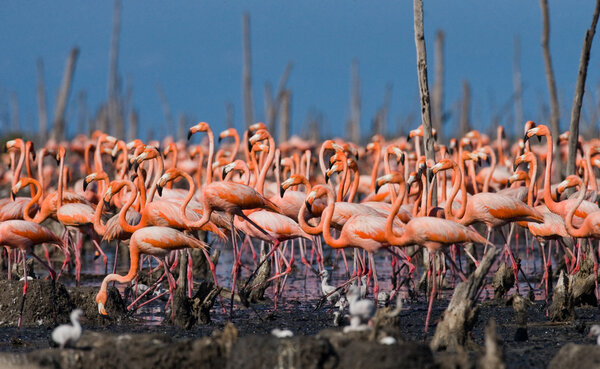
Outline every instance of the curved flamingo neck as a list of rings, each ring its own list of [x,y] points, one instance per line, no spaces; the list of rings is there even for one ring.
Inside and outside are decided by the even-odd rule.
[[[234,148],[231,153],[229,158],[229,162],[233,162],[235,159],[239,150],[240,142],[239,134],[236,132],[238,131],[234,131],[233,135],[234,141]]]
[[[402,242],[402,238],[396,235],[393,230],[393,225],[399,210],[403,202],[407,192],[406,184],[403,180],[400,184],[400,191],[399,195],[393,203],[392,208],[386,220],[385,230],[385,234],[388,241],[391,245],[397,245]]]
[[[537,178],[537,161],[534,156],[534,159],[530,162],[529,177],[528,192],[528,204],[529,206],[533,206],[535,200],[533,195],[537,193],[535,190]]]
[[[37,160],[37,179],[40,185],[40,191],[42,192],[42,196],[44,196],[45,192],[45,182],[43,174],[43,161],[45,156],[47,152],[47,148],[43,148],[39,150]]]
[[[568,232],[572,237],[579,238],[584,238],[588,236],[588,230],[585,221],[583,226],[578,229],[573,225],[572,220],[575,213],[583,201],[585,197],[588,184],[587,178],[584,182],[583,186],[581,186],[577,200],[573,207],[569,209],[565,219],[565,225]]]
[[[187,206],[196,192],[196,188],[192,179],[188,174],[182,171],[180,173],[188,182],[189,187],[188,192],[184,201],[180,207],[180,215],[183,220],[184,224],[191,229],[198,229],[202,227],[207,224],[210,219],[210,216],[212,212],[212,208],[208,202],[207,195],[203,193],[202,200],[203,206],[203,213],[201,218],[197,221],[193,221],[187,217],[186,210]],[[206,184],[203,189],[203,192],[206,190],[207,186]]]
[[[307,212],[306,204],[307,203],[303,202],[299,211],[298,218],[298,223],[302,230],[308,234],[316,236],[321,234],[323,230],[324,218],[325,214],[321,214],[320,221],[316,226],[312,226],[307,223],[305,215]],[[311,191],[308,189],[307,193]]]
[[[384,156],[384,171],[387,176],[391,173],[391,164],[389,160],[389,156],[391,155],[391,152],[386,152]],[[391,197],[391,202],[394,203],[397,197],[396,190],[395,186],[394,186],[390,184],[388,186],[390,195]],[[401,173],[402,173],[402,171],[399,167],[397,170]]]
[[[147,202],[151,202],[155,196],[158,180],[162,175],[164,171],[164,162],[159,152],[156,158],[156,164],[158,165],[158,169],[153,174],[152,185],[148,191],[148,197]]]
[[[105,277],[102,282],[100,290],[97,295],[105,297],[103,303],[107,302],[106,301],[106,295],[109,282],[115,281],[121,283],[126,283],[131,281],[137,275],[139,264],[139,257],[140,251],[134,238],[129,246],[130,256],[130,267],[128,272],[126,275],[122,276],[118,274],[110,274]]]
[[[275,155],[275,142],[271,135],[268,136],[269,145],[269,149],[267,157],[261,169],[260,176],[259,176],[256,190],[262,195],[264,195],[264,185],[266,178],[267,173],[273,162]]]
[[[36,188],[35,195],[31,199],[26,205],[23,210],[23,216],[24,220],[25,220],[37,223],[41,223],[44,219],[39,220],[38,214],[41,215],[39,211],[38,212],[33,219],[29,214],[29,211],[34,204],[38,203],[42,195],[41,184],[36,180],[30,177],[30,182],[31,186]]]
[[[496,168],[497,164],[497,160],[496,155],[493,150],[489,149],[489,154],[491,158],[491,164],[489,172],[486,177],[484,181],[482,192],[488,192],[490,183],[493,177],[493,174]]]
[[[553,158],[553,146],[551,133],[547,132],[545,135],[547,141],[546,164],[545,172],[544,177],[544,191],[543,195],[544,201],[547,207],[552,211],[556,211],[558,204],[556,201],[554,201],[551,195],[551,170]]]
[[[333,191],[329,188],[325,187],[327,190],[327,206],[324,211],[323,217],[324,217],[322,233],[324,241],[332,248],[340,248],[349,247],[348,243],[344,239],[343,227],[339,237],[340,238],[335,239],[331,233],[331,223],[332,219],[335,209],[335,200]]]
[[[464,167],[464,160],[460,157],[460,166],[453,162],[453,170],[454,174],[452,192],[449,199],[447,201],[445,207],[445,215],[447,219],[458,221],[464,217],[466,210],[467,195],[466,194],[466,187],[464,183],[464,177],[463,173]],[[461,192],[461,197],[462,203],[457,215],[454,215],[453,210],[453,204],[454,200],[460,188]]]
[[[374,161],[372,170],[371,175],[371,181],[369,189],[370,193],[374,193],[375,191],[375,181],[376,181],[380,163],[381,147],[379,143],[375,141],[374,148],[374,154],[373,159]]]
[[[280,171],[281,157],[281,153],[279,148],[278,147],[275,151],[275,168],[276,188],[280,188],[281,186],[281,175]]]
[[[593,150],[589,149],[586,155],[587,172],[589,176],[590,186],[593,191],[598,191],[598,187],[593,167],[592,166],[592,154],[591,156],[592,151]]]
[[[59,176],[57,186],[57,209],[61,207],[62,207],[63,202],[64,184],[63,178],[64,180],[64,157],[62,154],[60,158],[59,171]]]
[[[212,162],[213,162],[214,154],[214,135],[211,128],[209,127],[206,132],[209,140],[209,150],[207,166],[206,171],[206,181],[205,185],[207,185],[211,183],[213,179]]]
[[[352,175],[353,175],[352,179],[352,183],[350,189],[350,193],[348,198],[348,202],[352,203],[354,200],[358,191],[359,184],[360,180],[360,177],[359,172],[357,168],[352,168]]]
[[[198,165],[196,173],[196,182],[198,187],[202,186],[202,177],[203,167],[204,153],[201,148],[197,154],[199,158],[198,161]]]
[[[90,165],[90,152],[93,146],[94,146],[93,143],[89,142],[85,145],[84,152],[84,164],[86,172],[86,176],[92,173],[92,169]]]
[[[98,235],[103,236],[106,234],[106,225],[103,223],[101,218],[104,207],[104,201],[101,199],[98,203],[96,207],[94,215],[93,226],[95,231]]]
[[[126,219],[126,215],[129,209],[134,202],[136,198],[137,190],[135,186],[132,181],[125,180],[125,185],[130,189],[131,193],[127,201],[121,209],[119,213],[119,217],[118,220],[119,224],[125,232],[132,233],[145,226],[147,222],[147,214],[143,211],[141,212],[142,216],[139,223],[135,227],[129,224]]]
[[[13,180],[11,184],[11,188],[12,187],[19,181],[21,174],[22,169],[25,159],[25,149],[24,144],[19,146],[20,153],[18,162],[13,176]]]

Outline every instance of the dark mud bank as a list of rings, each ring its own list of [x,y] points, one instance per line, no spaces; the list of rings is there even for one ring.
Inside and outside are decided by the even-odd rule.
[[[145,334],[123,334],[119,335],[93,332],[85,332],[74,348],[61,350],[57,349],[48,349],[18,354],[0,354],[0,366],[11,368],[120,368],[132,367],[153,368],[273,368],[280,367],[301,368],[437,368],[432,352],[426,345],[410,342],[387,345],[368,340],[368,334],[348,336],[334,331],[325,331],[315,336],[299,336],[281,339],[266,335],[250,335],[238,338],[237,329],[232,325],[227,325],[223,331],[217,331],[210,337],[177,340],[167,335]]]

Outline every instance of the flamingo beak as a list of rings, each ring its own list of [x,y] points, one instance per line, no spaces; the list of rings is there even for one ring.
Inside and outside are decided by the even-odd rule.
[[[188,142],[193,134],[192,130],[190,129],[188,132],[187,137]]]
[[[305,201],[305,203],[306,207],[311,214],[312,214],[312,206],[310,202],[309,201]]]
[[[538,142],[539,144],[541,141],[541,136],[537,136]]]
[[[11,201],[15,201],[16,195],[14,191],[11,191],[10,195]]]
[[[375,189],[375,193],[376,195],[381,187],[378,180],[377,182],[376,180]]]
[[[104,315],[108,315],[104,307],[103,303],[99,302],[98,305],[98,310],[99,314]]]
[[[434,173],[430,170],[428,170],[427,173],[428,182],[432,182],[433,178],[434,178]]]
[[[411,134],[409,133],[407,136],[407,142],[410,142],[411,138]]]
[[[325,183],[328,184],[330,176],[329,178],[329,176],[327,172],[325,174]]]
[[[133,163],[132,168],[133,166],[133,171],[136,172],[137,172],[139,165],[139,163],[136,159]]]
[[[286,190],[283,186],[280,186],[280,196],[282,199]]]
[[[83,191],[85,192],[88,186],[88,182],[84,179],[83,184]]]
[[[159,183],[158,182],[156,189],[159,196],[162,197],[162,192],[163,188],[161,184]]]

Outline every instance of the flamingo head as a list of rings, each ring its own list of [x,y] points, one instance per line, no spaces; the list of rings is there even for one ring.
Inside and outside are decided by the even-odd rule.
[[[341,172],[343,170],[343,166],[340,161],[336,161],[325,173],[325,183],[329,183],[329,179],[333,174]]]
[[[249,143],[253,146],[256,142],[261,141],[268,140],[271,136],[269,132],[265,129],[258,129],[249,139]]]
[[[560,196],[566,189],[571,188],[582,185],[582,181],[580,177],[576,175],[569,175],[565,180],[558,184],[555,191],[556,191],[557,199],[561,197]]]
[[[167,157],[169,153],[174,152],[176,152],[177,148],[175,143],[173,142],[169,142],[163,152],[163,157]]]
[[[524,134],[523,141],[526,142],[530,138],[534,136],[538,136],[538,141],[541,141],[541,136],[551,135],[550,134],[550,132],[547,126],[543,125],[538,125],[526,131],[525,136]]]
[[[204,122],[201,122],[191,127],[190,128],[188,132],[187,139],[189,140],[194,133],[201,132],[208,132],[210,131],[210,127],[208,123]]]
[[[237,130],[234,128],[230,128],[223,131],[219,134],[218,141],[221,142],[221,140],[227,137],[233,137],[238,135]]]
[[[328,149],[333,150],[337,152],[344,151],[344,148],[336,143],[332,140],[327,140],[323,142],[322,146],[322,150],[324,150]]]
[[[267,126],[262,122],[258,122],[254,124],[253,123],[250,127],[249,125],[248,131],[251,133],[253,133],[257,131],[262,129],[266,130],[267,128]]]
[[[305,183],[308,182],[304,176],[300,174],[292,174],[288,179],[281,183],[280,190],[280,194],[282,198],[284,194],[287,189],[293,186],[300,185]]]
[[[448,152],[450,155],[454,154],[454,152],[456,149],[458,145],[458,142],[456,138],[451,138],[448,145]]]
[[[97,294],[96,298],[96,302],[98,305],[98,310],[99,314],[104,315],[108,315],[105,309],[105,305],[107,300],[107,295],[106,291],[102,290]]]
[[[305,201],[305,203],[306,207],[311,214],[312,212],[312,205],[315,199],[319,197],[323,194],[324,190],[326,190],[325,186],[318,185],[306,196]]]
[[[86,191],[88,185],[92,182],[98,180],[107,180],[108,178],[107,174],[104,172],[94,172],[85,177],[83,183],[83,190]]]
[[[19,192],[21,188],[32,182],[30,178],[22,178],[12,187],[10,195],[12,201],[14,201],[18,192]]]
[[[431,170],[434,175],[441,171],[451,169],[456,165],[452,159],[448,158],[442,158],[440,161],[431,167]]]
[[[524,181],[528,179],[528,175],[525,171],[519,170],[518,171],[514,171],[516,172],[508,178],[508,184],[510,185],[518,181]]]
[[[418,179],[420,175],[416,172],[415,173],[414,171],[410,173],[406,181],[407,190],[408,188],[409,190],[413,183],[417,182]]]
[[[421,124],[419,127],[410,131],[409,132],[407,136],[407,141],[410,141],[412,137],[416,137],[417,136],[422,137],[423,135],[423,127]]]
[[[376,179],[375,186],[375,193],[378,193],[379,189],[385,184],[392,183],[400,184],[404,182],[404,177],[402,173],[398,172],[395,172],[390,174],[382,176]]]
[[[59,146],[56,155],[56,161],[59,162],[60,162],[60,160],[65,158],[66,154],[66,150],[63,146]]]

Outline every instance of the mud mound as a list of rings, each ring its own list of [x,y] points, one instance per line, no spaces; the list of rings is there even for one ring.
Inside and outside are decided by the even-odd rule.
[[[85,318],[82,323],[88,325],[95,325],[104,326],[117,323],[126,322],[131,322],[133,319],[127,313],[125,304],[118,290],[114,287],[108,287],[107,302],[104,308],[108,314],[107,316],[99,314],[97,305],[95,298],[99,289],[98,287],[74,287],[69,290],[71,300],[75,306],[83,310]]]
[[[191,339],[187,338],[178,340],[168,335],[148,334],[124,334],[118,335],[86,331],[73,349],[44,349],[25,354],[0,354],[0,366],[56,368],[116,368],[129,367],[152,368],[271,368],[275,367],[316,368],[435,368],[433,354],[426,345],[413,343],[386,345],[367,340],[367,335],[351,335],[336,334],[339,339],[328,338],[324,336],[296,336],[291,338],[279,339],[269,335],[250,335],[236,339],[233,334],[234,343],[222,338],[225,333],[216,334],[213,338]]]
[[[55,349],[40,350],[27,354],[0,356],[0,366],[11,364],[16,367],[67,368],[122,368],[126,367],[149,368],[213,368],[224,367],[225,361],[219,346],[210,339],[188,340],[176,341],[166,335],[144,334],[131,335],[127,334],[115,335],[85,332],[74,349],[67,349],[63,350]]]
[[[57,324],[69,322],[69,313],[75,308],[69,297],[69,293],[62,283],[57,282],[53,291],[52,286],[52,281],[36,280],[30,280],[24,304],[22,326],[53,326]],[[0,280],[0,293],[0,326],[17,326],[22,297],[23,281]]]
[[[562,347],[550,363],[548,369],[569,368],[596,368],[600,367],[600,346],[596,345],[579,345],[570,343]]]

